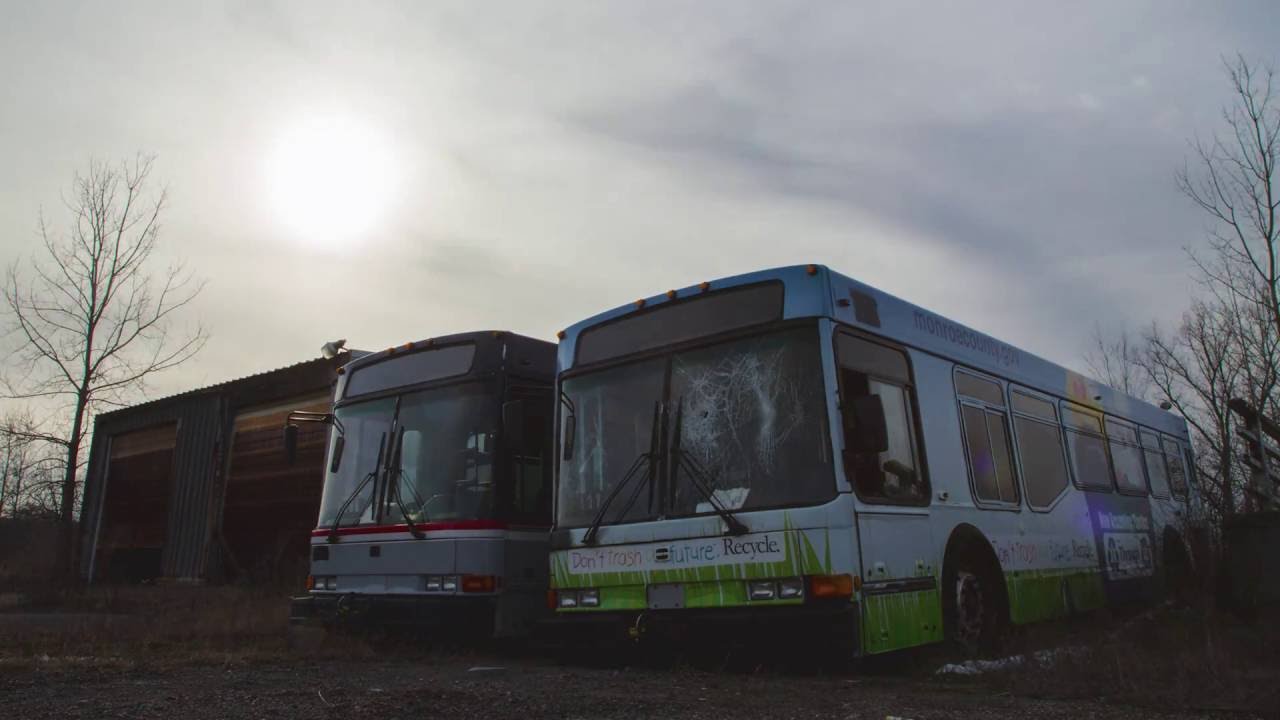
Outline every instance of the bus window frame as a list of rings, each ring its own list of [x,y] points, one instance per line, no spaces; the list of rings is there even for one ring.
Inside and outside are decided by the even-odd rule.
[[[1104,433],[1107,439],[1107,449],[1110,459],[1112,482],[1118,494],[1133,497],[1152,497],[1151,485],[1146,466],[1145,450],[1141,443],[1140,429],[1137,424],[1109,414],[1104,414],[1103,421]],[[1114,454],[1111,448],[1111,443],[1117,443],[1121,445],[1138,451],[1142,476],[1143,490],[1128,489],[1121,487],[1115,466]],[[1133,433],[1135,439],[1134,444],[1118,438],[1113,438],[1109,430],[1112,425],[1129,430]]]
[[[927,464],[925,442],[914,364],[908,347],[850,325],[835,321],[830,338],[835,382],[835,408],[837,417],[841,419],[840,427],[832,429],[832,439],[839,438],[840,446],[838,450],[833,447],[833,458],[838,458],[841,472],[852,493],[860,503],[871,506],[910,508],[927,508],[932,505],[933,493],[931,478]],[[867,495],[859,491],[857,480],[850,476],[844,462],[845,439],[843,425],[843,405],[845,394],[842,377],[839,347],[839,340],[841,333],[868,343],[876,344],[901,354],[906,362],[907,382],[904,386],[899,379],[867,374],[881,381],[905,389],[911,413],[911,439],[916,467],[921,476],[925,491],[920,502],[908,502]]]
[[[1170,498],[1186,503],[1190,501],[1191,493],[1191,484],[1188,460],[1188,449],[1180,439],[1167,433],[1159,432],[1162,453],[1165,455],[1166,469],[1170,466],[1169,457],[1170,453],[1164,443],[1171,443],[1177,451],[1174,455],[1182,465],[1183,475],[1183,488],[1180,493],[1172,482],[1172,472],[1169,473]]]
[[[1022,483],[1022,471],[1015,448],[1016,438],[1012,426],[1012,411],[1008,396],[1007,383],[998,378],[955,363],[952,374],[953,392],[957,401],[957,413],[962,447],[971,495],[975,506],[984,510],[1021,512],[1025,493]],[[977,492],[973,466],[966,437],[963,409],[966,405],[980,409],[984,412],[984,416],[994,411],[1003,414],[1010,469],[1014,474],[1013,485],[1017,498],[1012,502],[981,498]],[[994,382],[1004,401],[1004,406],[996,406],[985,400],[968,395],[961,395],[955,377],[961,373],[983,381]]]
[[[1067,399],[1060,399],[1059,404],[1059,414],[1064,440],[1064,447],[1069,461],[1068,466],[1072,483],[1079,490],[1088,492],[1116,494],[1115,476],[1108,439],[1105,433],[1104,413]],[[1083,483],[1079,478],[1071,448],[1070,432],[1101,439],[1106,459],[1108,485],[1091,486]],[[1099,430],[1093,431],[1069,425],[1065,419],[1067,410],[1097,419]]]
[[[1022,467],[1022,458],[1014,419],[1019,417],[1051,427],[1056,428],[1059,439],[1060,459],[1066,474],[1067,482],[1051,502],[1043,506],[1033,505],[1026,487],[1026,472],[1020,472],[1024,486],[1022,490],[1027,506],[1032,512],[1043,513],[1051,513],[1069,493],[1074,483],[1066,437],[1058,405],[1059,399],[1051,395],[1010,382],[1007,389],[1010,403],[1011,422],[1014,426],[1014,449],[1021,471]],[[1018,394],[1034,399],[1044,401],[1052,408],[1055,418],[1053,422],[1033,414],[1017,410],[1013,403],[1013,394]]]
[[[819,367],[822,367],[823,317],[784,318],[764,324],[734,329],[685,341],[655,349],[649,349],[623,356],[593,363],[574,366],[557,374],[554,382],[556,405],[553,442],[554,454],[552,506],[552,531],[583,528],[587,525],[561,525],[558,521],[560,497],[560,474],[563,461],[564,404],[561,394],[563,381],[581,375],[628,365],[757,336],[803,327],[811,328],[815,336],[815,347],[819,355]],[[836,500],[843,493],[835,467],[839,461],[832,449],[829,493],[820,501],[808,503],[794,503],[737,509],[734,513],[748,513],[821,507]],[[677,521],[716,516],[713,511],[703,513],[667,516],[663,521]],[[822,422],[824,426],[829,425],[828,405],[824,404]],[[663,387],[665,395],[670,383],[669,360]],[[825,442],[831,443],[832,429],[825,427]],[[603,526],[610,526],[619,523],[605,522]],[[651,519],[637,522],[654,522],[658,520]],[[826,390],[824,377],[822,390]],[[626,522],[620,524],[627,525],[636,523]]]

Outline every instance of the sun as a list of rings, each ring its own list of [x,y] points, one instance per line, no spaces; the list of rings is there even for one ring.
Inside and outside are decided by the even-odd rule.
[[[302,243],[319,246],[331,246],[362,239],[375,229],[387,210],[395,183],[393,158],[388,141],[370,125],[342,116],[312,116],[282,132],[267,158],[266,171],[270,204],[279,221]]]

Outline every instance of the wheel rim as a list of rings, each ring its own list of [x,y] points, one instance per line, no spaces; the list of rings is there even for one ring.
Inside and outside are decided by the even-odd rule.
[[[985,628],[985,602],[983,590],[979,577],[971,573],[962,571],[957,574],[956,585],[956,639],[968,647],[976,647],[983,637]]]

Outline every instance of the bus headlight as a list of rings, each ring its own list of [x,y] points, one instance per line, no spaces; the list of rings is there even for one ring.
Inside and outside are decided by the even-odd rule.
[[[775,582],[771,580],[765,580],[761,581],[748,581],[748,598],[753,601],[768,600],[774,600],[777,596],[777,591]]]
[[[785,578],[778,581],[778,597],[781,599],[791,599],[803,597],[804,591],[804,582],[803,578],[796,577],[794,578]]]
[[[595,588],[581,590],[578,594],[578,598],[579,604],[583,607],[599,607],[599,590]]]

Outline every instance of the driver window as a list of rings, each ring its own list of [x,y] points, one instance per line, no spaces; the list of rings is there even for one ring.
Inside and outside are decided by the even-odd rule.
[[[909,369],[905,355],[899,351],[849,335],[840,335],[837,340],[842,414],[846,448],[858,447],[857,435],[868,431],[859,427],[852,411],[857,397],[878,396],[883,411],[887,449],[880,452],[857,452],[847,449],[845,453],[845,468],[859,496],[866,501],[902,504],[923,504],[928,502],[929,492],[927,480],[919,467]]]

